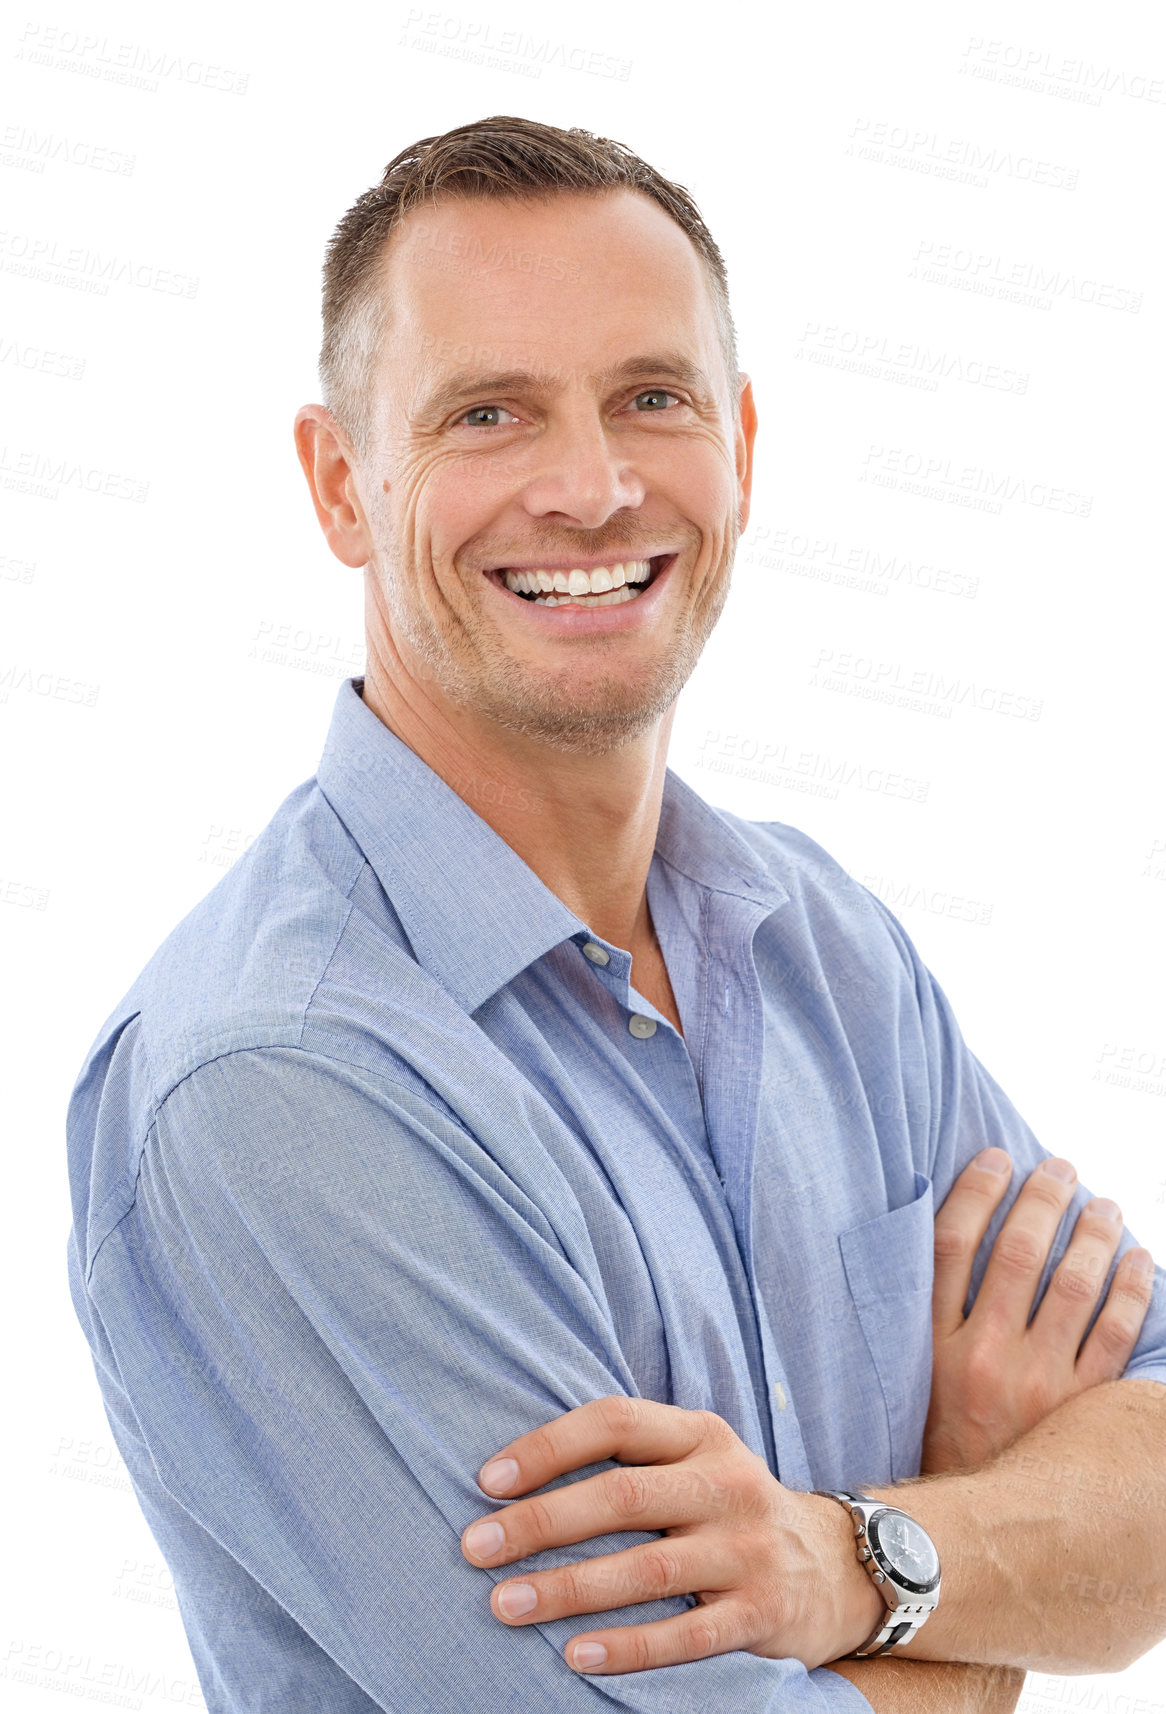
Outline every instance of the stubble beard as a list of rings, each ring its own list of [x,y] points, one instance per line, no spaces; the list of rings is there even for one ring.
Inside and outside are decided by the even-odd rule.
[[[383,604],[392,621],[399,652],[402,644],[410,651],[414,676],[430,681],[448,700],[508,731],[561,752],[585,756],[611,753],[634,740],[661,719],[672,707],[695,668],[726,600],[737,535],[734,529],[726,539],[724,563],[706,586],[706,599],[678,623],[671,647],[633,676],[625,670],[605,672],[600,661],[586,679],[586,695],[571,694],[572,672],[558,675],[513,659],[503,646],[496,631],[484,624],[474,629],[450,615],[445,623],[414,596],[424,572],[410,557],[403,544],[391,548],[383,519],[377,519],[378,551],[370,572],[380,584]]]

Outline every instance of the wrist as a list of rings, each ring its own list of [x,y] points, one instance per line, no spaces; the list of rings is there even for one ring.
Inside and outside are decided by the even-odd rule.
[[[902,1651],[936,1611],[942,1587],[941,1562],[936,1545],[920,1522],[896,1503],[864,1490],[818,1490],[843,1508],[853,1531],[855,1550],[865,1576],[881,1597],[883,1609],[873,1629],[856,1648],[863,1657],[888,1654],[892,1650]]]
[[[931,1616],[909,1641],[897,1646],[893,1652],[902,1658],[920,1661],[984,1661],[983,1637],[977,1638],[966,1607],[967,1591],[984,1587],[984,1567],[974,1568],[970,1561],[983,1546],[983,1516],[976,1507],[975,1477],[955,1473],[937,1477],[914,1478],[892,1487],[868,1487],[863,1490],[880,1503],[899,1508],[915,1518],[931,1538],[937,1550],[943,1570],[942,1598]]]
[[[875,1632],[886,1612],[886,1604],[858,1557],[853,1521],[844,1507],[834,1500],[815,1495],[821,1502],[827,1562],[831,1569],[831,1585],[835,1594],[835,1630],[837,1638],[836,1659],[852,1654]]]

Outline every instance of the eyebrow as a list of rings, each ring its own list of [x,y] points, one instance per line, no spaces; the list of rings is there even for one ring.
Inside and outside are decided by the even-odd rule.
[[[427,420],[437,419],[463,400],[478,396],[525,393],[550,394],[562,383],[563,371],[514,370],[495,372],[482,372],[463,369],[447,379],[420,403],[417,413]],[[673,379],[706,397],[712,396],[712,388],[704,369],[680,352],[661,352],[635,356],[614,367],[586,377],[586,381],[601,391],[641,378],[655,377]]]

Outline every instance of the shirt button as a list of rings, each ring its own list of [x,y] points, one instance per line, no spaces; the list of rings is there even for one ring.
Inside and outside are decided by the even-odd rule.
[[[655,1034],[657,1027],[656,1021],[640,1014],[633,1014],[629,1020],[628,1027],[631,1034],[638,1039],[647,1039]]]
[[[597,966],[606,966],[610,961],[610,955],[603,947],[594,942],[588,942],[582,946],[582,952],[587,959]]]

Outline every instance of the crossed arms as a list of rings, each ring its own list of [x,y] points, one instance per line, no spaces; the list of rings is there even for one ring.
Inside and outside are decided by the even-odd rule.
[[[1001,1230],[970,1316],[965,1316],[972,1262],[1007,1183],[1007,1156],[989,1149],[963,1172],[936,1219],[933,1386],[920,1479],[869,1492],[911,1510],[943,1545],[944,1589],[939,1611],[917,1635],[901,1660],[837,1661],[876,1629],[880,1598],[854,1558],[848,1522],[832,1502],[786,1491],[718,1417],[616,1396],[572,1412],[502,1449],[479,1474],[486,1492],[524,1494],[581,1465],[616,1457],[623,1466],[477,1521],[462,1538],[469,1561],[497,1568],[545,1549],[630,1525],[667,1531],[661,1540],[547,1573],[497,1583],[491,1610],[505,1624],[527,1623],[678,1593],[698,1592],[698,1606],[666,1621],[578,1634],[567,1654],[577,1669],[603,1673],[639,1671],[740,1647],[762,1655],[794,1655],[811,1668],[830,1661],[879,1711],[1012,1709],[1028,1667],[1067,1672],[1118,1669],[1166,1633],[1166,1563],[1158,1523],[1166,1498],[1166,1389],[1155,1381],[1119,1381],[1150,1301],[1152,1264],[1145,1250],[1127,1251],[1086,1338],[1120,1235],[1120,1214],[1103,1199],[1088,1204],[1031,1326],[1028,1319],[1044,1262],[1071,1197],[1074,1173],[1055,1159],[1029,1177]],[[1121,1481],[1115,1481],[1113,1448],[1122,1448]],[[1089,1503],[1099,1492],[1107,1497],[1100,1517]]]
[[[640,1392],[614,1332],[601,1271],[568,1199],[539,1206],[461,1128],[421,1095],[311,1053],[266,1049],[225,1055],[181,1082],[157,1114],[132,1207],[103,1241],[77,1297],[102,1369],[122,1451],[171,1568],[201,1675],[221,1687],[223,1709],[244,1706],[258,1679],[282,1710],[357,1714],[406,1707],[430,1714],[460,1714],[487,1685],[494,1714],[569,1714],[606,1705],[643,1714],[694,1714],[712,1708],[760,1714],[858,1714],[908,1670],[947,1673],[912,1662],[849,1663],[873,1676],[869,1690],[797,1654],[757,1655],[743,1640],[681,1666],[583,1676],[566,1665],[566,1648],[585,1632],[576,1613],[501,1624],[489,1592],[507,1573],[467,1565],[458,1541],[484,1508],[474,1471],[513,1441],[514,1424],[543,1425],[590,1401]],[[1095,1426],[1057,1441],[1062,1482],[1044,1477],[1046,1451],[1020,1470],[1037,1538],[1055,1541],[1060,1507],[1080,1492],[1066,1467],[1096,1471]],[[1155,1581],[1141,1557],[1146,1508],[1114,1498],[1112,1560],[1091,1549],[1089,1573],[1115,1562],[1120,1583]],[[615,1524],[540,1554],[537,1575],[644,1544],[644,1530],[676,1524]],[[911,1488],[907,1504],[943,1538],[923,1499],[969,1481],[1006,1498],[1007,1485],[987,1470]],[[620,1602],[607,1622],[621,1630],[687,1613],[685,1597],[672,1595],[630,1610]],[[832,1516],[831,1580],[842,1545],[842,1508],[774,1485],[784,1506]],[[1043,1431],[1108,1398],[1139,1398],[1130,1380],[1067,1399]],[[944,1644],[958,1659],[1029,1659],[1031,1636],[1002,1656],[953,1632]],[[1118,1423],[1128,1464],[1150,1463],[1150,1413],[1134,1434]],[[948,1549],[951,1619],[977,1598]],[[822,1641],[822,1663],[861,1641],[852,1632]],[[949,1676],[934,1709],[957,1711]],[[1102,1614],[1078,1591],[1095,1637]],[[1034,1429],[1005,1456],[1024,1457]]]

